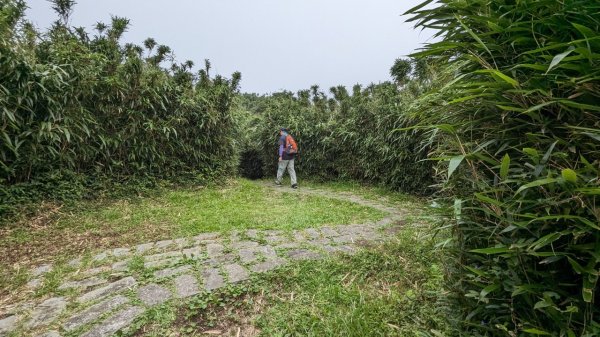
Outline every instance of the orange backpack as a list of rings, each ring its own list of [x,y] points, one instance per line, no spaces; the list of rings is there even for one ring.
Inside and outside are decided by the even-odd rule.
[[[298,148],[297,144],[291,135],[288,134],[285,139],[285,152],[288,154],[295,154],[298,152]]]

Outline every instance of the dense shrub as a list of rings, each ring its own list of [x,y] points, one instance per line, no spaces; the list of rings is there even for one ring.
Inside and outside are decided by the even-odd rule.
[[[251,142],[252,148],[260,152],[265,174],[274,174],[276,169],[278,130],[282,127],[289,128],[299,145],[299,155],[296,162],[297,170],[301,176],[321,179],[342,178],[357,179],[387,186],[392,189],[422,194],[430,193],[433,182],[433,165],[427,160],[428,148],[422,146],[423,132],[416,130],[408,132],[395,132],[395,130],[414,125],[413,119],[405,113],[419,86],[415,77],[412,87],[388,82],[363,88],[355,86],[351,95],[343,86],[331,88],[332,99],[328,97],[315,86],[308,90],[301,91],[296,95],[290,92],[282,92],[267,96],[246,95],[242,102],[255,117],[252,121]]]
[[[518,1],[496,0],[444,1],[428,1],[409,12],[417,26],[438,29],[440,38],[416,56],[427,56],[456,69],[456,80],[434,94],[437,100],[429,100],[423,116],[442,136],[438,138],[437,156],[448,160],[449,188],[455,195],[456,223],[454,229],[456,261],[450,280],[462,308],[466,335],[475,336],[596,336],[600,335],[598,280],[600,272],[600,213],[598,208],[600,185],[600,2],[584,0],[530,0]]]
[[[264,169],[264,164],[262,158],[260,154],[257,150],[251,149],[241,152],[240,159],[240,165],[239,163],[240,174],[244,177],[251,179],[260,179],[265,176]]]
[[[110,25],[98,23],[93,37],[82,28],[67,26],[72,1],[53,1],[60,18],[45,34],[40,34],[23,17],[25,3],[19,0],[0,0],[0,140],[0,216],[10,211],[17,200],[27,200],[14,195],[22,192],[30,196],[50,197],[62,194],[39,186],[49,183],[56,187],[64,185],[52,183],[56,178],[76,176],[87,185],[91,184],[89,177],[105,176],[116,182],[133,176],[181,179],[185,176],[207,178],[231,173],[237,161],[237,153],[233,138],[236,125],[230,107],[237,92],[240,76],[238,72],[229,80],[219,76],[209,77],[210,63],[197,74],[191,73],[192,61],[178,64],[172,59],[170,49],[148,38],[142,46],[120,43],[120,37],[127,29],[128,19],[113,17]],[[160,66],[171,62],[169,70]]]

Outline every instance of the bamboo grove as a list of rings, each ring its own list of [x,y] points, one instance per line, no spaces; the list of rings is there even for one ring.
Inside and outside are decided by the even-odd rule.
[[[448,249],[447,286],[457,317],[452,317],[459,336],[600,336],[598,280],[600,273],[600,21],[600,2],[585,0],[428,0],[404,14],[416,27],[437,30],[436,39],[408,59],[397,59],[390,71],[394,81],[351,88],[333,87],[326,94],[317,86],[294,93],[286,91],[268,95],[238,94],[239,72],[230,79],[210,76],[210,62],[199,73],[192,73],[193,62],[179,64],[170,59],[171,50],[149,38],[142,46],[119,43],[129,21],[114,16],[110,25],[98,24],[93,35],[67,24],[73,0],[54,0],[59,19],[47,33],[41,34],[23,19],[24,2],[15,0],[0,0],[0,214],[13,210],[16,203],[37,193],[42,199],[55,194],[56,186],[69,186],[103,177],[118,181],[138,177],[201,177],[206,179],[233,174],[241,151],[240,173],[253,179],[274,175],[277,134],[279,127],[290,128],[300,147],[297,169],[301,177],[357,179],[401,191],[438,198],[450,208],[441,229],[451,229],[451,239],[440,249]]]
[[[72,186],[94,184],[94,177],[104,176],[114,181],[126,180],[132,176],[166,178],[183,176],[209,178],[223,174],[235,168],[234,143],[235,122],[230,108],[237,91],[241,75],[235,72],[230,81],[220,76],[210,77],[210,62],[198,73],[192,73],[193,62],[176,63],[168,46],[158,44],[150,37],[141,46],[121,43],[120,39],[130,23],[126,18],[113,17],[110,24],[98,23],[93,35],[80,28],[67,25],[74,1],[70,0],[57,0],[52,3],[60,17],[46,33],[37,32],[24,18],[25,2],[18,0],[0,0],[0,140],[0,215],[9,211],[23,199],[57,197],[59,186],[65,186],[69,192],[74,192]]]
[[[308,176],[347,177],[383,184],[391,188],[413,193],[432,193],[453,207],[452,235],[447,284],[459,313],[455,324],[464,336],[596,336],[600,334],[598,282],[600,271],[600,180],[600,3],[586,0],[548,1],[493,0],[489,1],[429,0],[405,14],[417,27],[437,30],[437,42],[429,44],[409,60],[398,60],[390,70],[396,82],[354,88],[350,95],[343,87],[330,88],[330,99],[316,87],[296,93],[282,92],[266,96],[246,96],[241,99],[251,114],[246,127],[254,137],[246,138],[247,150],[242,157],[242,171],[261,176],[260,167],[269,173],[274,171],[276,130],[281,126],[290,127],[300,146],[299,171]]]
[[[409,114],[404,113],[414,99],[426,89],[441,82],[432,78],[430,66],[425,63],[400,59],[395,63],[405,65],[404,71],[399,73],[392,71],[397,81],[365,86],[355,85],[350,93],[344,86],[330,87],[330,98],[316,86],[294,93],[286,91],[267,96],[245,95],[241,96],[241,103],[251,114],[245,122],[249,135],[245,141],[246,147],[242,155],[242,174],[253,177],[273,172],[275,163],[273,159],[277,132],[282,127],[287,127],[298,140],[300,151],[296,164],[302,174],[320,179],[347,178],[385,185],[390,188],[422,195],[432,193],[435,171],[432,163],[426,160],[430,145],[422,141],[426,135],[423,131],[397,132],[402,128],[414,125],[415,119]]]
[[[470,336],[522,336],[541,335],[564,336],[596,336],[600,334],[600,312],[598,288],[600,269],[600,180],[600,2],[586,0],[542,1],[479,0],[467,1],[427,1],[407,14],[418,27],[428,27],[438,30],[439,42],[430,44],[414,57],[427,57],[454,69],[454,80],[446,85],[426,107],[427,115],[422,124],[441,132],[433,156],[447,159],[449,182],[447,188],[454,197],[454,240],[455,256],[450,281],[463,313],[464,328]]]

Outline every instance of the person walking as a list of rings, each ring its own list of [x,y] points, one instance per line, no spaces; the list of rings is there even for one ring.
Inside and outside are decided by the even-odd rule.
[[[294,167],[294,161],[295,157],[298,152],[298,148],[296,143],[292,136],[290,135],[288,130],[282,127],[279,132],[279,139],[278,143],[279,147],[278,152],[279,158],[277,174],[277,177],[274,183],[279,186],[282,185],[282,181],[283,175],[286,169],[287,168],[291,181],[291,187],[295,189],[298,188],[296,173]]]

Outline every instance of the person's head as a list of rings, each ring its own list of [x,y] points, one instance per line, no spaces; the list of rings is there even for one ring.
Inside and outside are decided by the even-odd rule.
[[[288,133],[288,130],[285,128],[281,128],[279,132],[279,135],[282,136]]]

